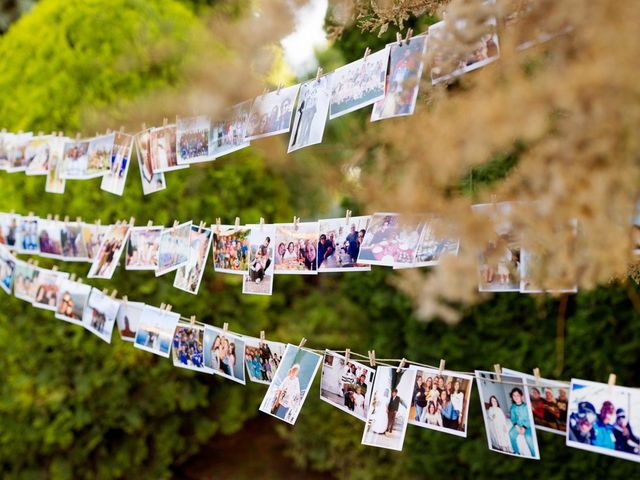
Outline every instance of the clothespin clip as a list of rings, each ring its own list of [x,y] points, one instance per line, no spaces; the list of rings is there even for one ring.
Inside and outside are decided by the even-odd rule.
[[[171,312],[172,308],[172,305],[171,304],[167,304],[165,308],[165,309],[167,312]]]
[[[194,315],[193,314],[190,318],[190,324],[193,328],[195,326],[196,316]]]
[[[142,129],[142,131],[146,131],[147,129],[146,123],[144,121],[141,125]]]
[[[114,289],[111,294],[111,298],[114,299],[116,298],[118,291],[115,289]]]
[[[366,47],[366,49],[364,53],[364,57],[363,58],[366,63],[366,61],[368,56],[371,52],[371,49],[368,47]]]
[[[128,296],[126,295],[124,295],[121,300],[122,300],[122,303],[126,305],[128,302]]]
[[[297,231],[298,229],[299,217],[295,216],[293,218],[294,229]]]
[[[101,225],[101,219],[97,219],[96,221],[95,219],[95,225],[98,227],[102,226]]]
[[[500,365],[501,364],[496,364],[495,363],[494,368],[498,383],[501,383],[502,381],[502,376],[501,378],[502,371]]]
[[[491,203],[495,204],[496,202],[496,198],[497,198],[495,194],[492,194],[491,197]]]
[[[52,266],[51,270],[54,272],[57,272],[58,271],[58,267],[59,266],[56,265]]]
[[[206,226],[205,222],[203,221],[201,221],[199,225],[199,232],[205,231],[204,230],[204,229]]]
[[[129,220],[129,224],[132,228],[133,227],[135,223],[135,219],[132,215]]]
[[[375,367],[375,350],[369,350],[368,352],[369,362],[371,367]]]
[[[179,221],[176,219],[175,221],[174,219],[173,228],[175,228],[179,225]]]
[[[348,209],[346,211],[345,220],[345,224],[348,225],[351,217],[352,211]]]
[[[239,229],[240,225],[240,219],[241,218],[237,217],[235,219],[235,228],[236,230]]]
[[[351,350],[348,347],[345,351],[345,362],[349,362]]]
[[[537,367],[533,369],[533,373],[535,380],[535,384],[536,386],[540,384],[540,371],[538,367]]]
[[[323,72],[323,69],[319,66],[317,70],[316,79],[316,81],[319,81],[321,76]]]
[[[228,324],[229,323],[225,322],[223,324],[223,332],[226,333],[228,332]]]
[[[163,119],[163,127],[166,127],[168,124],[168,119],[169,118],[165,117]]]
[[[106,134],[108,135],[112,133],[112,130],[111,129],[107,129]]]
[[[608,382],[609,391],[611,391],[615,385],[616,383],[616,374],[610,372]]]
[[[33,259],[28,259],[27,262],[29,265],[33,265],[34,262]]]
[[[40,130],[38,133],[39,138],[40,137],[44,135],[44,131]]]
[[[445,368],[445,360],[443,359],[440,360],[439,369],[439,374],[441,377]]]
[[[59,131],[58,134],[59,137],[63,137],[64,136],[64,132],[63,131]]]
[[[401,36],[400,32],[396,32],[396,35],[397,45],[400,46],[402,45],[402,34]]]
[[[260,340],[261,342],[265,342],[265,332],[266,331],[262,330],[260,332]]]
[[[81,278],[77,278],[76,281],[77,283],[81,284],[83,283],[83,279]]]
[[[106,296],[108,295],[108,291],[107,288],[103,288],[102,293],[102,294]]]
[[[77,218],[76,216],[76,222],[78,223],[82,223],[82,217],[78,216]]]
[[[40,266],[39,265],[39,260],[34,260],[34,262],[33,262],[36,267]]]
[[[58,222],[60,219],[60,218],[59,214],[55,214],[54,217],[54,221]]]
[[[307,339],[303,337],[300,342],[298,348],[300,348],[300,349],[304,347],[306,343]]]
[[[119,133],[124,133],[124,126],[120,126]]]
[[[405,41],[406,45],[409,45],[411,36],[412,36],[413,30],[412,28],[409,28],[406,35]]]
[[[221,220],[218,216],[216,219],[216,230],[219,234],[220,230]]]
[[[53,217],[52,214],[48,213],[50,214],[47,214],[47,220],[50,220],[48,221],[52,220]]]
[[[153,222],[152,220],[148,220],[147,226],[148,228],[153,226]]]
[[[74,273],[73,272],[70,276],[70,281],[73,281],[71,282],[75,281],[76,277],[76,274]]]
[[[397,373],[399,373],[404,367],[406,363],[406,359],[404,358],[403,357],[397,369]]]
[[[80,132],[77,132],[75,136],[76,141],[79,141],[81,137]]]
[[[264,228],[264,224],[265,222],[263,217],[260,217],[260,230],[262,231]]]
[[[69,216],[67,215],[65,215],[64,219],[64,223],[68,223],[69,221]]]
[[[161,310],[165,310],[166,306],[166,304],[165,303],[161,303],[160,308]]]
[[[28,218],[31,219],[33,218],[35,214],[33,213],[35,212],[31,211],[28,214]]]

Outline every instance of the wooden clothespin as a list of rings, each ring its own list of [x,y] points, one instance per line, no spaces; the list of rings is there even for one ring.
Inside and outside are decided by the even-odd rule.
[[[307,341],[307,339],[303,337],[300,342],[298,347],[300,348],[300,349],[304,347]]]
[[[502,382],[502,378],[501,376],[502,372],[500,364],[495,364],[494,366],[494,370],[497,378],[497,382],[500,383]]]
[[[79,141],[81,137],[81,136],[80,132],[77,132],[75,136],[76,141]]]
[[[76,274],[75,273],[71,273],[70,278],[69,278],[71,282],[75,281],[76,277]]]
[[[348,225],[351,218],[352,212],[351,210],[347,209],[346,211],[345,220],[345,224]]]
[[[64,219],[64,223],[68,223],[69,221],[70,220],[68,215],[65,215]]]
[[[279,83],[277,87],[277,91],[276,94],[279,95],[282,87],[282,83]]]
[[[317,70],[316,77],[316,81],[319,81],[321,76],[323,72],[323,69],[319,66]]]
[[[445,360],[443,359],[440,360],[439,369],[439,374],[441,377],[445,368]]]
[[[540,371],[538,367],[537,367],[533,369],[533,373],[535,380],[535,384],[537,387],[540,383]]]
[[[98,227],[102,226],[101,225],[101,219],[97,219],[96,221],[95,219],[95,225]]]
[[[37,260],[34,260],[33,265],[34,263],[34,266],[38,267],[39,265],[39,260],[35,259]]]
[[[58,271],[58,267],[59,266],[56,265],[52,266],[51,270],[54,272],[57,272]]]
[[[168,119],[169,118],[165,117],[163,119],[163,127],[166,127],[168,124]]]
[[[219,234],[220,232],[221,220],[218,216],[216,219],[216,230]]]
[[[204,221],[201,221],[199,224],[199,232],[203,232],[205,227],[206,227],[206,225]]]
[[[135,219],[132,215],[129,220],[129,224],[132,228],[133,227],[135,223]]]
[[[228,332],[228,324],[229,323],[225,322],[223,324],[223,332],[226,333]]]
[[[396,35],[397,45],[400,46],[402,45],[402,34],[401,36],[400,32],[396,32]]]
[[[112,130],[111,129],[107,129],[106,134],[108,135],[112,133]]]
[[[165,310],[166,306],[166,304],[165,303],[161,303],[160,307],[158,307],[162,310]]]
[[[265,332],[266,331],[262,330],[260,332],[260,340],[261,342],[265,342]]]
[[[191,327],[194,327],[195,325],[196,320],[196,316],[194,315],[193,314],[190,318],[190,323]]]
[[[171,312],[172,308],[172,305],[171,304],[167,304],[165,308],[165,309],[167,312]]]
[[[235,217],[235,228],[236,230],[239,229],[240,225],[240,217]]]
[[[48,218],[46,219],[50,221],[51,219],[52,221],[53,215],[49,213],[46,218]]]
[[[409,28],[406,35],[405,41],[406,45],[409,45],[410,41],[410,39],[413,33],[413,29],[411,28]]]
[[[152,220],[148,220],[147,225],[148,229],[149,228],[153,226],[153,222]]]
[[[176,219],[175,221],[174,219],[173,228],[175,228],[179,225],[179,221]]]
[[[60,218],[59,214],[55,214],[54,217],[54,221],[58,222],[60,219]]]
[[[34,212],[32,211],[31,210],[28,214],[28,219],[32,219],[34,216]]]
[[[34,262],[33,259],[32,260],[31,258],[27,260],[27,264],[32,265],[33,265]]]
[[[39,138],[40,137],[44,135],[44,131],[40,130],[38,133]]]
[[[78,223],[82,223],[82,217],[78,216],[77,218],[76,216],[76,222]]]
[[[59,131],[58,134],[59,137],[63,137],[64,136],[64,132],[63,131]]]
[[[84,283],[83,282],[83,279],[81,278],[77,278],[76,282],[80,284]]]
[[[298,231],[296,230],[298,230],[299,219],[300,221],[299,217],[295,216],[293,218],[294,230]]]
[[[608,382],[609,391],[612,391],[616,383],[616,374],[610,372]]]
[[[400,363],[396,371],[397,371],[398,374],[404,367],[406,363],[406,359],[404,358],[402,358]]]
[[[369,355],[369,365],[371,365],[373,367],[377,366],[376,365],[376,351],[374,350],[367,350],[367,354]]]
[[[142,131],[146,131],[147,129],[146,123],[144,121],[141,125],[142,129]]]
[[[102,293],[103,295],[107,296],[108,294],[108,290],[107,288],[103,288]]]
[[[128,302],[128,296],[126,295],[125,294],[122,298],[122,303],[126,305]]]
[[[265,222],[263,217],[260,217],[260,230],[262,231],[264,228],[264,224]]]
[[[115,289],[114,289],[111,294],[111,298],[114,299],[116,298],[118,291]]]
[[[366,63],[366,61],[368,56],[371,52],[371,49],[368,47],[366,47],[363,58]]]
[[[124,126],[120,126],[119,131],[119,133],[124,133]]]
[[[346,348],[345,353],[345,362],[349,362],[351,350],[348,348]]]

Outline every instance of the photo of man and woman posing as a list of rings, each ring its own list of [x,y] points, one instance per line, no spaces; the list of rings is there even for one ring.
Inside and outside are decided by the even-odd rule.
[[[325,272],[342,271],[346,268],[350,271],[368,271],[371,267],[367,264],[358,264],[358,258],[361,246],[369,224],[370,216],[361,216],[357,217],[342,218],[319,220],[319,230],[320,234],[317,249],[317,267],[319,272]]]
[[[130,231],[130,227],[128,224],[116,225],[112,226],[108,233],[105,236],[96,257],[93,262],[88,274],[88,278],[100,278],[111,279],[116,268]]]

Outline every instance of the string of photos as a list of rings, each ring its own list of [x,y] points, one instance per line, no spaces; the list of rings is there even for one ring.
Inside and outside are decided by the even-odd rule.
[[[460,242],[451,223],[435,215],[379,212],[371,215],[353,216],[348,209],[344,217],[302,223],[297,216],[289,223],[265,224],[263,219],[257,224],[241,225],[237,216],[234,224],[222,224],[219,218],[212,224],[174,221],[173,225],[166,227],[149,222],[142,226],[135,226],[135,219],[104,226],[100,220],[90,223],[50,214],[42,219],[31,212],[27,215],[0,212],[0,244],[19,254],[31,254],[66,261],[91,263],[87,278],[111,279],[122,258],[126,270],[154,271],[157,277],[173,272],[175,288],[194,294],[198,293],[210,252],[214,269],[218,273],[242,276],[242,292],[246,294],[272,295],[275,275],[313,275],[332,272],[367,272],[374,265],[403,269],[438,265],[446,256],[457,256]],[[479,256],[479,290],[498,292],[518,291],[524,293],[572,293],[577,291],[576,281],[570,278],[564,283],[556,283],[554,288],[543,288],[538,278],[540,258],[520,245],[519,235],[510,220],[516,216],[513,201],[473,205],[472,211],[493,225],[496,237]],[[16,275],[22,279],[29,269],[26,262],[19,260]]]
[[[372,105],[371,121],[410,115],[414,113],[427,48],[432,59],[428,71],[432,85],[447,82],[492,63],[501,56],[496,17],[487,20],[487,34],[470,47],[468,54],[453,59],[441,50],[448,34],[444,21],[431,25],[426,33],[412,37],[412,29],[408,30],[405,40],[397,33],[397,41],[374,53],[367,48],[362,58],[325,75],[319,68],[315,78],[302,83],[267,92],[232,107],[219,118],[213,119],[203,116],[177,119],[170,125],[166,117],[162,126],[149,128],[143,123],[141,131],[134,135],[125,133],[123,128],[90,138],[70,138],[57,131],[50,134],[27,132],[8,133],[5,128],[0,135],[0,170],[46,176],[45,192],[63,194],[67,180],[80,180],[102,177],[100,189],[118,195],[123,194],[133,148],[135,142],[144,195],[166,189],[165,172],[186,168],[195,163],[210,161],[249,146],[252,140],[289,133],[288,152],[321,143],[327,121]],[[520,50],[545,41],[567,32],[569,27],[554,33],[541,31],[538,36],[518,45]],[[515,11],[505,18],[505,26],[512,29],[524,13]],[[465,29],[465,22],[457,22],[454,28]]]
[[[468,414],[472,386],[475,378],[480,399],[489,449],[503,454],[540,460],[537,431],[541,430],[565,436],[567,446],[640,462],[640,444],[635,432],[640,431],[640,389],[617,386],[613,373],[606,384],[577,379],[565,382],[541,378],[538,368],[532,375],[495,366],[493,371],[464,372],[445,369],[444,359],[437,367],[405,359],[377,358],[374,350],[364,355],[346,349],[338,351],[305,348],[306,338],[296,345],[267,340],[263,330],[258,338],[231,332],[227,323],[220,327],[197,322],[195,316],[185,317],[173,311],[171,305],[152,306],[91,287],[73,274],[39,267],[36,262],[17,260],[5,246],[0,246],[1,287],[6,292],[39,308],[52,311],[58,319],[82,326],[109,344],[116,324],[120,338],[138,348],[172,360],[176,367],[217,375],[241,384],[249,381],[266,384],[268,388],[259,408],[261,412],[293,425],[296,421],[321,364],[320,399],[365,423],[361,444],[401,451],[408,424],[466,438],[469,422]]]

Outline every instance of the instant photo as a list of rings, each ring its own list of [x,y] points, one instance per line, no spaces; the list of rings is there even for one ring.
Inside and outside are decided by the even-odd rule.
[[[275,249],[273,244],[275,237],[275,226],[271,225],[247,225],[251,232],[249,239],[249,267],[248,274],[243,277],[243,294],[271,295],[272,291],[274,274],[274,259]]]
[[[511,374],[502,374],[499,382],[496,374],[491,372],[476,371],[476,378],[481,404],[488,444],[490,450],[508,455],[534,459],[540,459],[535,426],[531,405],[529,401],[530,396],[523,376]]]
[[[253,382],[265,384],[270,384],[274,377],[275,373],[281,362],[286,348],[286,344],[278,342],[263,340],[256,338],[248,337],[244,337],[245,345],[245,360],[246,370],[249,380]]]
[[[204,359],[206,371],[215,374],[245,385],[245,375],[244,364],[245,346],[243,337],[223,330],[219,328],[206,325],[204,331]]]
[[[131,160],[133,144],[133,136],[120,132],[116,132],[111,157],[110,168],[105,174],[102,179],[100,188],[104,191],[120,196],[124,195],[123,194]]]
[[[37,279],[40,274],[40,269],[36,266],[17,259],[14,270],[13,291],[15,297],[31,303],[35,297],[35,291]]]
[[[8,294],[11,294],[12,287],[16,262],[14,257],[4,245],[0,245],[0,288]]]
[[[90,224],[82,224],[82,240],[86,249],[88,259],[91,260],[95,259],[99,251],[105,236],[112,226],[107,225]]]
[[[204,271],[211,244],[212,234],[210,229],[192,225],[190,236],[190,251],[188,263],[176,269],[176,276],[174,280],[174,287],[192,294],[197,295]]]
[[[368,229],[359,249],[358,263],[395,267],[411,266],[414,262],[424,227],[424,220],[423,216],[411,215],[404,216],[394,213],[375,213],[371,218]]]
[[[292,425],[295,423],[311,387],[318,368],[322,359],[321,355],[298,347],[294,345],[288,344],[279,366],[260,406],[259,411],[277,418]]]
[[[216,272],[245,275],[248,271],[249,265],[249,239],[251,231],[248,227],[237,227],[230,225],[218,225],[213,228],[213,254],[214,268]]]
[[[92,139],[89,144],[86,174],[86,178],[91,178],[103,176],[110,170],[111,162],[111,157],[115,140],[115,133],[99,136]]]
[[[317,222],[304,222],[306,223],[288,224],[279,224],[275,225],[276,232],[275,241],[277,248],[275,254],[275,274],[317,274],[317,242],[319,237],[318,232],[319,227]]]
[[[41,219],[38,224],[38,236],[40,256],[52,258],[61,258],[62,254],[61,233],[61,223],[58,221]]]
[[[151,129],[147,129],[137,134],[135,138],[137,156],[142,185],[143,194],[148,195],[166,189],[165,175],[161,172],[153,172],[151,161],[150,144],[150,135]]]
[[[45,187],[46,193],[63,194],[65,191],[66,181],[62,176],[64,152],[65,145],[70,139],[62,137],[53,137],[49,143],[50,147],[49,158],[47,172],[47,177]]]
[[[170,228],[165,228],[160,235],[160,244],[158,254],[158,266],[156,270],[156,277],[174,271],[188,263],[190,254],[190,235],[192,222],[190,221]]]
[[[91,292],[86,306],[83,313],[83,324],[85,328],[106,342],[111,344],[112,333],[120,305],[119,301],[109,296],[94,288]]]
[[[163,230],[163,226],[150,226],[146,227],[133,227],[130,232],[126,249],[125,266],[126,270],[148,270],[155,271],[158,266],[158,257],[160,242],[160,237]]]
[[[386,81],[385,97],[375,103],[372,112],[371,121],[373,121],[400,116],[412,115],[415,108],[423,66],[423,60],[426,50],[427,36],[415,36],[408,41],[395,42],[389,45],[390,53],[390,64]]]
[[[403,445],[409,418],[412,392],[417,370],[411,369],[400,369],[393,367],[379,366],[376,372],[376,376],[361,444],[400,451]]]
[[[98,278],[111,279],[116,268],[130,231],[130,227],[127,223],[120,225],[113,225],[105,236],[89,271],[88,278]]]
[[[38,217],[34,217],[30,215],[28,216],[19,217],[16,244],[15,249],[17,253],[21,253],[30,254],[39,253],[38,225],[39,221]]]
[[[370,54],[365,58],[356,61],[335,70],[331,76],[331,97],[329,118],[333,119],[343,115],[368,106],[384,98],[389,49],[385,48],[377,52]]]
[[[252,140],[288,132],[290,129],[291,121],[294,105],[300,86],[299,84],[267,93],[263,95],[256,97],[252,105],[247,123],[246,134],[245,140]]]
[[[473,377],[460,373],[420,367],[415,367],[416,374],[409,417],[409,423],[417,426],[463,437],[467,437],[468,417],[468,411],[473,381]]]
[[[134,342],[145,304],[141,302],[134,302],[122,300],[121,303],[116,320],[118,332],[122,340],[129,342]]]
[[[149,147],[150,157],[151,171],[155,174],[179,169],[188,168],[188,165],[180,165],[177,163],[176,140],[176,125],[168,125],[161,127],[152,129],[150,133],[150,149]]]
[[[375,369],[352,360],[326,349],[324,356],[320,388],[320,399],[365,422],[372,394],[375,375]]]
[[[327,75],[322,77],[305,82],[301,86],[298,100],[294,116],[288,148],[288,153],[292,152],[301,148],[321,143],[322,141],[328,114],[329,107],[331,96],[331,88],[330,83],[331,75]]]
[[[245,140],[248,121],[251,109],[252,101],[246,101],[232,107],[226,114],[222,120],[216,120],[211,123],[211,127],[209,135],[209,156],[216,158],[237,151],[250,145],[249,141]]]
[[[359,271],[369,271],[371,267],[367,264],[358,263],[359,253],[371,216],[361,216],[355,217],[319,220],[319,236],[317,246],[317,269],[319,273],[328,272]],[[285,249],[284,245],[278,244],[278,254]]]
[[[169,357],[174,333],[180,317],[179,313],[164,310],[147,305],[145,305],[141,314],[134,342],[135,347],[155,354],[167,358]]]
[[[20,217],[19,215],[7,213],[0,213],[0,245],[4,245],[8,249],[12,250],[16,248],[16,242],[18,234],[18,224]]]
[[[214,159],[209,154],[209,143],[210,121],[207,117],[201,116],[187,118],[181,118],[177,120],[176,127],[177,159],[176,158],[177,165],[185,165]]]
[[[84,235],[83,233],[85,226],[82,222],[77,221],[75,222],[64,221],[59,223],[60,229],[60,239],[62,251],[62,256],[65,261],[87,261],[90,259],[84,239]]]
[[[83,313],[91,292],[92,286],[68,279],[64,279],[61,283],[58,293],[56,312],[55,317],[62,320],[78,325],[83,325],[82,321]]]
[[[13,173],[25,170],[27,166],[26,153],[27,147],[33,135],[31,131],[27,133],[17,134],[7,138],[7,145],[6,143],[8,165],[6,169],[8,173]]]
[[[47,175],[50,155],[50,142],[55,137],[47,135],[48,136],[40,136],[32,138],[27,145],[25,152],[26,160],[26,175]]]
[[[62,171],[61,176],[66,179],[81,179],[90,178],[88,171],[88,167],[89,159],[88,154],[89,152],[90,140],[72,140],[65,142],[64,151],[63,149]]]
[[[394,265],[394,268],[420,267],[433,266],[438,265],[443,257],[448,255],[457,256],[459,249],[459,240],[453,233],[452,225],[439,218],[431,218],[425,222],[424,227],[420,241],[416,250],[415,262],[410,265]]]
[[[176,328],[173,339],[172,358],[174,366],[186,369],[203,372],[207,371],[204,364],[204,327],[199,325],[192,325],[187,322],[180,321]]]
[[[61,287],[62,281],[69,277],[68,273],[45,269],[40,269],[40,273],[33,282],[35,292],[32,303],[35,307],[53,311],[56,311],[58,295]]]

